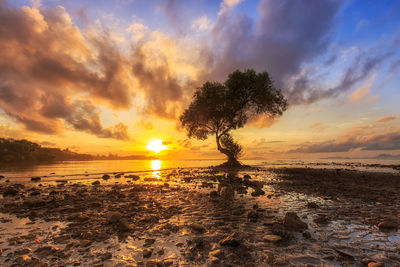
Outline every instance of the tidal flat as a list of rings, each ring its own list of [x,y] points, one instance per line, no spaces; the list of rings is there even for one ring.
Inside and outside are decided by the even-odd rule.
[[[26,182],[4,178],[0,182],[0,266],[376,266],[400,266],[400,235],[399,229],[400,209],[400,175],[396,173],[380,173],[338,168],[325,169],[301,167],[247,168],[240,170],[225,170],[206,167],[162,170],[158,172],[91,174],[63,177],[47,180],[36,179]]]

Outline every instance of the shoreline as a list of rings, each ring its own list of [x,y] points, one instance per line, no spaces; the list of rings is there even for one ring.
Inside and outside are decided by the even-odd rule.
[[[45,266],[62,265],[119,266],[187,266],[196,265],[219,266],[234,265],[259,266],[301,264],[340,266],[344,264],[363,264],[371,262],[382,262],[389,266],[400,263],[400,257],[396,251],[400,246],[400,235],[398,229],[400,190],[400,175],[369,172],[299,168],[248,169],[229,174],[218,170],[207,168],[160,170],[159,176],[143,173],[139,177],[103,179],[96,177],[100,184],[93,185],[91,181],[66,179],[63,183],[41,181],[36,183],[28,182],[22,184],[1,182],[0,219],[4,225],[20,223],[20,227],[12,231],[3,226],[0,230],[0,263],[4,266],[32,265]],[[397,224],[393,228],[384,229],[377,226],[385,221]],[[307,227],[295,228],[296,223]],[[297,218],[290,214],[295,213]]]

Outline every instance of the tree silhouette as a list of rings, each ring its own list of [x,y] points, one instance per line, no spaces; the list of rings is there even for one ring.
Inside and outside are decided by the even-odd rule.
[[[182,125],[187,131],[189,138],[194,137],[201,140],[207,139],[209,135],[215,135],[217,145],[217,149],[228,157],[227,165],[240,165],[238,160],[242,147],[231,138],[230,131],[238,128],[242,128],[248,121],[258,115],[263,114],[270,117],[280,116],[287,107],[287,102],[280,90],[275,88],[267,72],[257,73],[254,70],[250,69],[243,72],[237,70],[229,75],[225,83],[213,82],[207,82],[195,91],[192,101],[189,106],[180,117],[180,121]]]

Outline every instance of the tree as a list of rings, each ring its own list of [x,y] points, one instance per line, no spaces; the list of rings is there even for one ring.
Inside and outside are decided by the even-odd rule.
[[[234,141],[230,133],[231,130],[242,128],[250,120],[259,115],[264,114],[272,118],[276,116],[280,116],[287,107],[287,102],[280,90],[275,88],[267,72],[257,73],[254,70],[250,69],[243,72],[237,70],[229,75],[225,83],[213,82],[207,82],[195,91],[192,101],[189,106],[180,117],[180,121],[182,125],[186,130],[189,138],[194,137],[201,140],[207,139],[209,135],[215,135],[218,150],[228,157],[227,165],[240,165],[238,158],[242,149],[238,143]]]

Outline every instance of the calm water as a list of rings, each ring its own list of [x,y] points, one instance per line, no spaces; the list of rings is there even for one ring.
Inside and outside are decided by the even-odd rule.
[[[7,178],[12,178],[19,181],[28,180],[32,177],[37,176],[48,179],[54,179],[66,176],[92,176],[98,174],[121,172],[128,173],[151,172],[164,169],[179,168],[206,167],[221,164],[224,160],[191,160],[181,161],[141,160],[100,160],[98,161],[67,161],[48,164],[35,165],[21,164],[8,165],[0,166],[0,175],[4,175]],[[242,160],[244,164],[263,167],[288,167],[292,166],[306,167],[304,166],[323,168],[343,168],[385,172],[390,172],[399,173],[399,171],[392,168],[390,165],[400,165],[400,160],[377,160],[373,159],[353,160],[295,160],[290,160]],[[372,166],[375,164],[380,164],[380,166]]]

